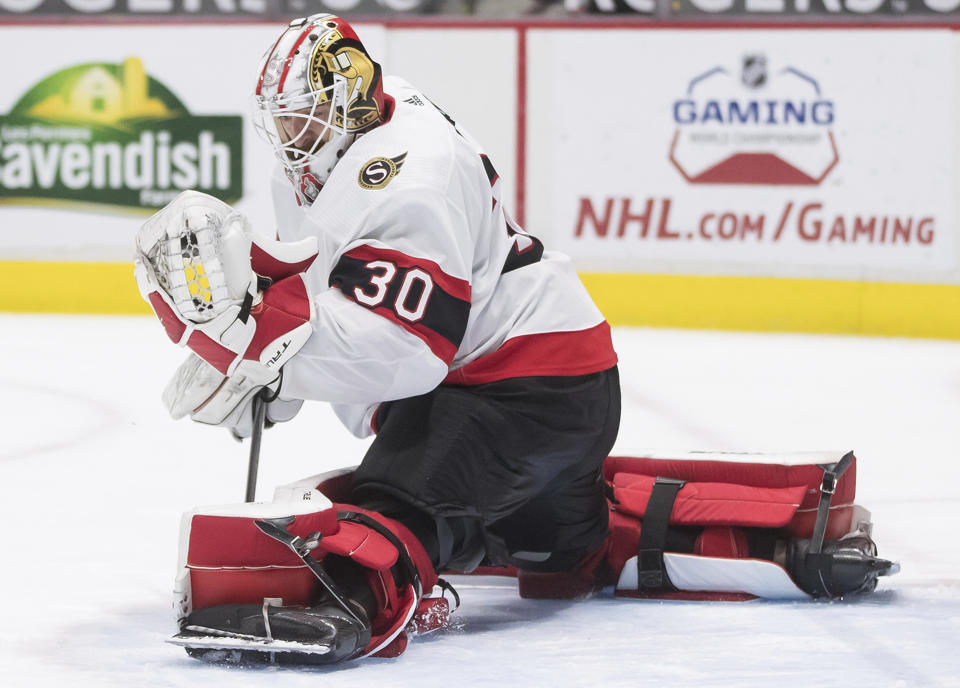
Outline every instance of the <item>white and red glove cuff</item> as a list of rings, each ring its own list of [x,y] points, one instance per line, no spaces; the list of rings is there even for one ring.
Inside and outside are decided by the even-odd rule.
[[[242,304],[227,306],[222,313],[206,323],[194,323],[182,317],[176,309],[169,296],[157,283],[151,269],[139,260],[134,271],[142,293],[162,324],[169,338],[176,344],[188,347],[224,375],[231,375],[241,360],[255,360],[269,368],[279,368],[302,347],[311,334],[312,301],[301,274],[296,274],[273,283],[254,306],[251,293]]]

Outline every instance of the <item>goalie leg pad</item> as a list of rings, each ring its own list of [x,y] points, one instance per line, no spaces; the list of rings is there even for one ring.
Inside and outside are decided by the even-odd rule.
[[[701,556],[714,557],[745,558],[749,557],[749,545],[746,534],[742,528],[727,526],[711,526],[703,529],[696,539],[694,545],[693,553]]]
[[[616,511],[639,518],[642,523],[637,555],[624,566],[617,584],[618,595],[658,595],[675,590],[750,594],[763,597],[798,599],[813,596],[834,596],[872,590],[878,576],[897,572],[896,564],[876,557],[876,547],[869,535],[869,513],[853,504],[855,492],[855,458],[852,452],[798,457],[783,463],[759,460],[785,457],[754,457],[752,462],[722,460],[612,459],[604,469],[612,484]],[[690,555],[665,547],[657,531],[666,532],[668,526],[705,526]],[[774,533],[783,538],[780,549],[787,549],[787,557],[771,551],[771,561],[751,559],[746,533]]]
[[[873,590],[878,576],[897,572],[896,564],[876,557],[876,547],[869,535],[869,513],[853,504],[855,489],[855,461],[851,452],[840,459],[828,454],[776,463],[777,456],[753,458],[752,462],[680,457],[666,459],[611,457],[603,465],[611,497],[610,530],[605,544],[569,573],[549,575],[518,573],[522,597],[576,597],[608,585],[615,585],[617,596],[740,599],[754,597],[801,599]],[[758,546],[751,556],[751,541]]]
[[[195,652],[217,649],[227,660],[240,652],[242,661],[258,661],[283,654],[284,661],[303,659],[308,663],[325,663],[369,655],[395,656],[405,649],[408,631],[425,632],[445,625],[450,612],[445,598],[424,597],[438,584],[436,574],[422,546],[402,524],[347,504],[332,504],[316,490],[307,489],[298,503],[249,504],[198,510],[185,515],[181,544],[181,572],[178,582],[181,633],[172,641]],[[348,587],[332,582],[323,565],[349,559],[351,566],[334,568],[360,572]],[[282,634],[268,632],[277,613],[286,625]],[[333,637],[309,629],[316,624],[336,627]],[[266,600],[278,605],[277,609],[254,613]],[[365,595],[342,595],[342,590],[366,590]]]

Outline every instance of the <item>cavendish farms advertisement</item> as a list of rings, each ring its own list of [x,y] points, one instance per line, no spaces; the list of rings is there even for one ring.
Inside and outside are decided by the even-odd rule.
[[[119,64],[91,63],[70,66],[42,79],[19,98],[8,114],[0,114],[0,204],[95,207],[148,214],[165,204],[183,189],[196,189],[216,196],[230,204],[242,196],[242,119],[240,115],[193,115],[168,87],[148,75],[140,58],[129,57]]]

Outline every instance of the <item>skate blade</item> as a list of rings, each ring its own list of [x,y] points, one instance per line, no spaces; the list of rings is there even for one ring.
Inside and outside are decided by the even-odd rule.
[[[884,560],[887,565],[880,571],[878,575],[883,576],[889,576],[894,575],[900,572],[901,568],[900,563],[892,561]]]
[[[207,635],[187,634],[181,633],[165,640],[169,644],[190,649],[207,650],[230,650],[293,653],[315,655],[327,655],[331,650],[330,646],[274,639],[269,639],[239,634],[218,635],[212,634]]]

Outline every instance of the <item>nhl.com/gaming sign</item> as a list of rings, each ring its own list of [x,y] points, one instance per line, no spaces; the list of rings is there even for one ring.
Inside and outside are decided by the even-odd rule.
[[[793,185],[819,185],[837,165],[839,156],[832,128],[836,118],[835,102],[824,95],[817,78],[790,64],[770,70],[764,54],[744,55],[735,70],[719,64],[689,79],[684,95],[673,100],[671,113],[675,127],[668,158],[688,183],[695,184]]]

